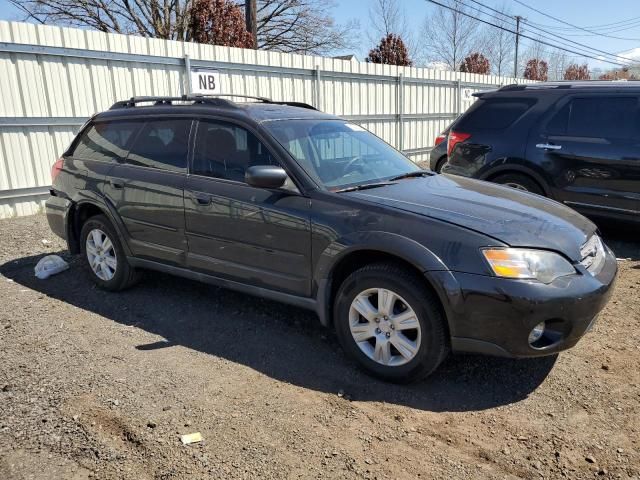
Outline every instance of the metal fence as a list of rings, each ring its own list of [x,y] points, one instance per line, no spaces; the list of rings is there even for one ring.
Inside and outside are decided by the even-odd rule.
[[[436,135],[473,102],[472,92],[518,81],[511,78],[372,64],[314,56],[305,56],[163,40],[17,22],[0,22],[0,171],[0,218],[31,214],[41,209],[50,184],[50,166],[70,142],[78,128],[94,113],[109,108],[115,101],[142,95],[181,95],[190,92],[190,72],[202,68],[217,69],[221,92],[269,97],[273,99],[306,102],[322,110],[353,121],[372,131],[417,161],[426,159]]]

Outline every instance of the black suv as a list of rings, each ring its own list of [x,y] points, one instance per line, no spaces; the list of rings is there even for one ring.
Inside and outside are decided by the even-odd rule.
[[[456,120],[448,136],[448,160],[441,172],[487,180],[546,196],[566,204],[589,216],[640,223],[640,82],[592,82],[564,82],[506,86],[496,91],[476,94],[479,98],[466,113]]]
[[[493,184],[424,171],[387,144],[359,126],[299,104],[283,104],[261,99],[240,103],[217,97],[183,97],[179,98],[136,98],[115,104],[112,109],[91,118],[53,169],[53,186],[46,207],[51,230],[67,240],[71,253],[82,253],[89,273],[99,286],[115,291],[134,284],[140,269],[156,270],[212,283],[314,310],[324,325],[333,325],[344,349],[369,371],[392,381],[411,380],[432,372],[451,350],[517,357],[551,354],[576,344],[608,300],[617,269],[615,257],[599,238],[594,224],[571,209],[545,198]]]

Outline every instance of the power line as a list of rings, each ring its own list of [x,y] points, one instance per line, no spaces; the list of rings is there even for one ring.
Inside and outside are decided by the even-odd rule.
[[[533,26],[534,30],[539,30],[545,34],[550,35],[564,42],[572,44],[578,49],[582,51],[586,50],[589,54],[594,52],[608,56],[617,60],[621,60],[633,63],[637,61],[637,60],[622,56],[598,49],[582,43],[571,40],[557,34],[541,28]],[[514,18],[507,14],[476,0],[469,0],[474,3],[511,19]],[[526,24],[531,25],[529,21],[521,17],[516,17],[523,21]],[[489,15],[503,22],[503,20],[495,16],[488,14],[485,12],[480,12],[486,15]],[[463,5],[467,7],[463,2],[459,2]]]
[[[640,17],[632,17],[632,18],[621,21],[605,24],[586,26],[580,27],[592,30],[608,30],[615,29],[623,27],[627,27],[628,25],[635,24],[640,21]],[[541,26],[554,29],[563,30],[575,30],[575,27],[553,25],[539,24]]]
[[[609,35],[604,35],[606,34],[615,33],[632,29],[638,28],[640,25],[640,21],[637,21],[624,28],[617,29],[605,32],[583,33],[568,33],[566,32],[576,31],[576,29],[555,26],[551,26],[534,22],[529,21],[529,24],[539,27],[549,28],[555,31],[560,31],[563,35],[575,37],[584,37],[605,36],[612,37]],[[628,41],[640,41],[640,38],[628,37],[616,37],[611,38]]]
[[[623,67],[628,65],[585,54],[563,47],[520,33],[520,36],[547,46],[583,57],[588,58]],[[490,26],[506,31],[515,35],[516,32],[508,28],[503,27],[482,19],[476,17],[453,7],[443,4],[435,0],[425,0],[427,1],[465,16]]]
[[[601,33],[595,32],[586,28],[575,25],[553,16],[543,12],[535,8],[530,6],[519,0],[513,0],[517,3],[525,7],[546,17],[554,20],[560,23],[567,25],[576,29],[584,31],[588,33],[605,37],[610,38],[622,40],[627,40],[627,39],[620,37],[613,36]]]

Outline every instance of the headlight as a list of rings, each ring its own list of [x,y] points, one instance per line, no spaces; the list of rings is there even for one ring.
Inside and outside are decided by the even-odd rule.
[[[535,279],[543,283],[550,283],[559,277],[577,273],[575,268],[564,258],[560,255],[552,252],[542,250],[515,248],[504,248],[502,249],[483,249],[482,253],[496,276],[500,277],[518,279]]]

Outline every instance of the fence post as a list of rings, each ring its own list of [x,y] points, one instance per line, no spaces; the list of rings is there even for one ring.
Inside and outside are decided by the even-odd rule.
[[[398,132],[398,150],[403,151],[404,147],[404,85],[403,74],[399,73],[397,80],[398,95],[397,96],[397,110]]]
[[[457,114],[458,116],[462,114],[462,85],[461,80],[459,77],[457,80]]]
[[[184,91],[186,95],[191,95],[191,63],[189,55],[185,53],[184,58]]]
[[[320,66],[316,65],[315,70],[315,101],[316,103],[315,107],[319,110],[323,111],[322,98],[322,82]]]

